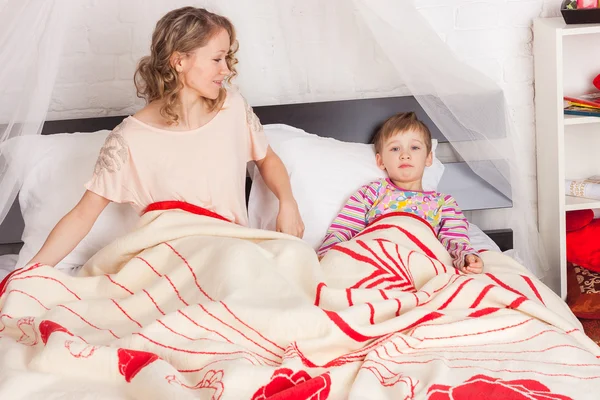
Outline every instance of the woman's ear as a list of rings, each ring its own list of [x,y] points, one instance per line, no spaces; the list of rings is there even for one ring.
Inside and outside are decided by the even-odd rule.
[[[378,152],[376,155],[376,161],[377,165],[381,170],[385,171],[386,169],[384,163],[383,165],[383,160],[380,154]]]
[[[179,52],[175,52],[171,55],[170,60],[170,64],[178,73],[183,72],[184,65],[183,64],[183,54]]]

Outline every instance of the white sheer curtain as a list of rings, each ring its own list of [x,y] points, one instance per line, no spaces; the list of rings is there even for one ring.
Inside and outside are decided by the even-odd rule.
[[[496,83],[476,70],[460,62],[415,8],[413,2],[401,2],[390,0],[354,0],[360,10],[359,14],[372,33],[374,40],[393,64],[401,79],[431,118],[449,140],[462,159],[468,163],[472,170],[513,201],[513,207],[505,224],[513,228],[515,247],[526,266],[539,277],[543,277],[548,273],[533,208],[535,194],[527,184],[521,143],[524,139],[520,135],[509,113],[504,93]]]
[[[509,115],[503,91],[493,81],[458,60],[418,11],[412,0],[265,0],[250,2],[244,0],[171,2],[155,0],[147,2],[140,12],[150,14],[154,20],[169,9],[187,5],[203,6],[229,17],[237,27],[240,44],[238,81],[254,104],[265,104],[406,94],[413,94],[431,118],[450,141],[455,151],[478,174],[515,204],[502,225],[514,228],[516,248],[527,267],[541,278],[547,272],[532,207],[535,197],[522,172],[521,137]],[[66,0],[36,1],[30,0],[6,4],[1,12],[0,45],[0,86],[3,96],[14,98],[10,109],[2,109],[1,141],[18,135],[38,133],[46,112],[56,71],[69,8]],[[0,222],[19,187],[0,157]]]
[[[298,2],[292,0],[260,1],[255,16],[251,16],[236,2],[210,2],[209,6],[232,18],[237,27],[242,44],[240,52],[241,68],[248,68],[240,74],[240,82],[247,76],[265,76],[258,82],[244,82],[248,96],[256,96],[260,101],[285,102],[290,93],[295,101],[316,101],[339,94],[338,98],[352,98],[386,96],[379,89],[386,86],[391,94],[412,94],[450,142],[459,160],[467,162],[473,171],[513,202],[512,209],[504,213],[494,213],[495,225],[513,228],[515,248],[527,267],[540,278],[548,273],[535,218],[535,194],[525,173],[522,137],[510,115],[503,90],[494,81],[459,60],[418,11],[412,0],[333,0],[325,2],[314,0]],[[287,65],[279,69],[253,61],[262,54],[276,66]],[[302,92],[304,96],[292,96]]]
[[[21,0],[6,2],[0,5],[0,99],[2,106],[0,110],[0,223],[4,220],[18,192],[20,185],[18,175],[3,152],[3,145],[9,139],[25,135],[34,135],[40,133],[50,102],[52,91],[59,66],[59,62],[64,41],[64,36],[71,13],[68,0]]]

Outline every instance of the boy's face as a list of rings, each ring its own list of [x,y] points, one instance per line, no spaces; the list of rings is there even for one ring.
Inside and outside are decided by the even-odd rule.
[[[427,151],[427,147],[422,133],[412,130],[397,133],[386,140],[383,145],[380,153],[376,155],[377,164],[381,169],[386,171],[391,180],[400,187],[413,190],[422,190],[421,182],[425,167],[432,165],[432,153]]]

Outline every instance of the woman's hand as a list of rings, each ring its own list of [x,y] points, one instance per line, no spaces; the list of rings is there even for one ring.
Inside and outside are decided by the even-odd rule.
[[[297,237],[302,238],[305,228],[296,202],[292,200],[280,202],[279,211],[276,222],[276,231],[292,235]]]
[[[263,179],[268,188],[272,191],[279,200],[279,211],[276,222],[276,231],[302,238],[304,231],[304,225],[296,202],[293,195],[289,178],[287,171],[282,161],[273,151],[269,145],[265,158],[255,161]]]

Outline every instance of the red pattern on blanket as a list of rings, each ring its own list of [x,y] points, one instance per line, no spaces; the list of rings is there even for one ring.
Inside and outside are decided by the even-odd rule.
[[[275,371],[269,382],[257,390],[251,400],[325,400],[329,398],[331,383],[331,379],[328,373],[313,378],[306,372],[301,370],[296,372],[288,368],[283,368]]]
[[[112,385],[132,385],[123,396],[144,399],[185,398],[273,400],[277,399],[322,400],[333,398],[380,399],[463,399],[483,391],[509,399],[532,398],[561,399],[595,397],[594,389],[600,382],[600,349],[582,333],[578,322],[558,297],[509,257],[493,252],[482,253],[487,273],[479,275],[462,275],[452,267],[450,256],[423,221],[398,215],[378,221],[354,240],[336,246],[319,264],[315,254],[305,243],[278,233],[247,229],[211,217],[157,209],[144,215],[138,230],[100,251],[81,271],[79,277],[70,277],[48,266],[35,266],[15,272],[4,281],[0,301],[0,365],[10,366],[14,359],[32,359],[28,366],[0,369],[0,382],[10,376],[26,375],[25,369],[54,376],[89,377]],[[21,400],[28,397],[11,392],[12,398]]]
[[[453,387],[446,385],[432,385],[428,391],[428,400],[449,400],[472,399],[503,400],[572,400],[570,397],[551,393],[548,387],[534,380],[527,379],[523,380],[503,381],[503,380],[483,375],[478,375],[461,384]]]

